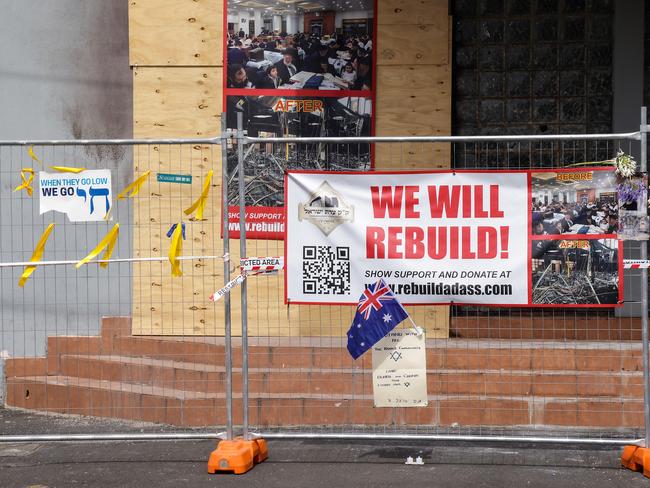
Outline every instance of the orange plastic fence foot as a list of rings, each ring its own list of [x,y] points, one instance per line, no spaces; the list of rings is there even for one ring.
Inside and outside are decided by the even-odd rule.
[[[243,474],[253,468],[255,464],[259,464],[268,458],[268,448],[265,440],[260,438],[246,441],[240,438],[230,440],[223,440],[218,443],[217,447],[211,454],[208,463],[208,473],[213,474],[218,472],[222,472],[238,474]]]
[[[650,448],[646,448],[632,445],[630,446],[625,446],[621,458],[621,462],[622,466],[635,471],[643,471],[644,476],[650,478]]]

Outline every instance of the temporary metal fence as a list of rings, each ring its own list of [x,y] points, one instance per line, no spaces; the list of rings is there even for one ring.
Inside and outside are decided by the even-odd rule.
[[[50,412],[109,417],[156,423],[119,425],[109,433],[72,433],[67,425],[59,434],[38,435],[26,425],[0,439],[4,441],[205,438],[261,435],[267,438],[407,439],[650,445],[650,401],[648,385],[647,269],[625,271],[625,307],[617,309],[545,309],[469,307],[418,307],[412,310],[414,321],[427,330],[427,361],[430,408],[373,408],[370,358],[351,361],[345,346],[353,307],[283,305],[282,275],[250,277],[216,304],[209,303],[207,290],[215,291],[239,272],[239,256],[282,256],[282,241],[242,239],[231,246],[229,207],[239,206],[239,229],[246,229],[246,206],[277,207],[282,204],[284,172],[291,169],[361,170],[380,169],[430,170],[434,161],[454,169],[562,168],[578,162],[610,160],[619,149],[638,156],[642,172],[646,172],[647,130],[644,108],[640,131],[626,134],[336,138],[248,137],[241,117],[235,130],[222,126],[222,137],[198,140],[0,141],[0,281],[2,336],[1,350],[8,350],[6,399],[10,405]],[[35,200],[11,192],[28,157],[28,146],[46,164],[112,168],[117,191],[148,169],[153,172],[138,196],[117,202],[113,216],[131,236],[121,240],[107,270],[88,263],[80,272],[69,265],[85,255],[112,226],[112,222],[70,224],[60,215],[38,215]],[[62,228],[24,290],[15,285],[40,233],[51,220]],[[189,221],[181,212],[199,197],[207,171],[223,160],[221,185],[213,178],[207,221]],[[169,277],[167,230],[182,219],[187,225],[182,278]],[[193,174],[192,185],[167,185],[153,181],[153,173]],[[625,242],[625,258],[647,259],[647,242]],[[132,316],[132,320],[107,320],[100,332],[101,316]],[[47,358],[32,360],[14,356],[44,356],[47,340]]]

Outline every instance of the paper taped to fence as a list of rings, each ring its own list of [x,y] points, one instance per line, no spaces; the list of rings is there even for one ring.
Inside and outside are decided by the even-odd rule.
[[[373,346],[372,353],[373,375],[373,394],[375,407],[419,407],[428,405],[426,366],[426,341],[424,333],[411,329],[395,329]]]
[[[379,278],[383,278],[403,304],[465,304],[507,306],[579,306],[612,307],[620,305],[622,265],[622,255],[615,235],[603,228],[597,233],[584,233],[585,224],[533,226],[534,217],[553,220],[590,218],[601,205],[610,206],[609,178],[602,177],[610,168],[595,168],[582,172],[556,170],[534,180],[538,172],[525,171],[338,172],[304,171],[288,172],[286,184],[285,298],[287,303],[324,304],[354,304],[362,291]],[[534,185],[562,181],[567,188],[560,200],[540,201],[541,190]],[[561,214],[560,208],[570,208],[573,213]],[[573,179],[580,179],[580,185],[568,184]],[[594,173],[593,178],[586,179],[584,173]]]
[[[65,213],[71,222],[92,221],[102,221],[110,211],[112,204],[112,195],[111,172],[108,168],[100,170],[88,170],[77,173],[55,173],[39,172],[39,190],[40,214],[53,210]]]

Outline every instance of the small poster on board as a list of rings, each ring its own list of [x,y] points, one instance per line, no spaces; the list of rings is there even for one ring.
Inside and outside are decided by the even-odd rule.
[[[39,172],[39,192],[40,214],[53,210],[66,214],[71,222],[103,221],[107,219],[112,203],[112,195],[111,172],[108,168],[98,170],[85,170],[78,173],[70,173],[66,172],[56,173]]]
[[[374,407],[422,407],[428,405],[426,368],[426,347],[425,332],[418,336],[418,332],[413,329],[396,329],[386,335],[383,339],[376,343],[372,350]]]

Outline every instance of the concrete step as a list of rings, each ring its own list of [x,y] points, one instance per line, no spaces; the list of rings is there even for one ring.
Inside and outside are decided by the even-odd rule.
[[[641,344],[634,342],[585,342],[478,340],[449,339],[427,341],[427,365],[431,368],[454,369],[566,371],[642,371],[642,355]],[[59,356],[63,354],[104,354],[140,357],[223,366],[225,362],[225,353],[221,338],[206,338],[202,340],[123,336],[114,337],[109,344],[97,337],[77,337],[60,336],[48,338],[49,369],[54,373],[57,369]],[[261,368],[371,368],[371,355],[367,353],[355,362],[350,356],[340,338],[325,340],[321,338],[302,338],[299,345],[292,345],[290,341],[277,341],[272,345],[264,345],[265,338],[253,338],[249,347],[249,366]],[[241,349],[238,338],[233,347],[233,366],[241,366]]]
[[[393,409],[373,408],[371,395],[332,394],[327,396],[310,394],[278,394],[251,392],[249,414],[251,425],[258,427],[320,425],[420,425],[429,427],[438,426],[541,426],[605,427],[620,428],[641,426],[643,421],[642,399],[572,398],[485,395],[481,396],[429,394],[429,406],[415,409],[401,408]],[[65,376],[10,377],[7,387],[7,403],[12,406],[57,413],[111,417],[184,426],[222,425],[225,421],[225,401],[223,393],[204,393],[145,385]],[[234,408],[236,424],[240,422],[241,400],[239,395],[235,395]]]
[[[566,371],[439,369],[427,369],[428,391],[433,394],[499,395],[601,396],[624,398],[642,397],[643,392],[643,378],[641,372],[609,371],[584,372]],[[58,374],[65,376],[141,384],[189,391],[212,392],[224,392],[226,379],[224,366],[140,357],[91,355],[61,355]],[[254,368],[249,368],[249,390],[254,392],[312,394],[372,394],[372,370],[356,368],[331,369],[319,368]],[[241,368],[234,368],[233,387],[235,391],[241,391]]]

